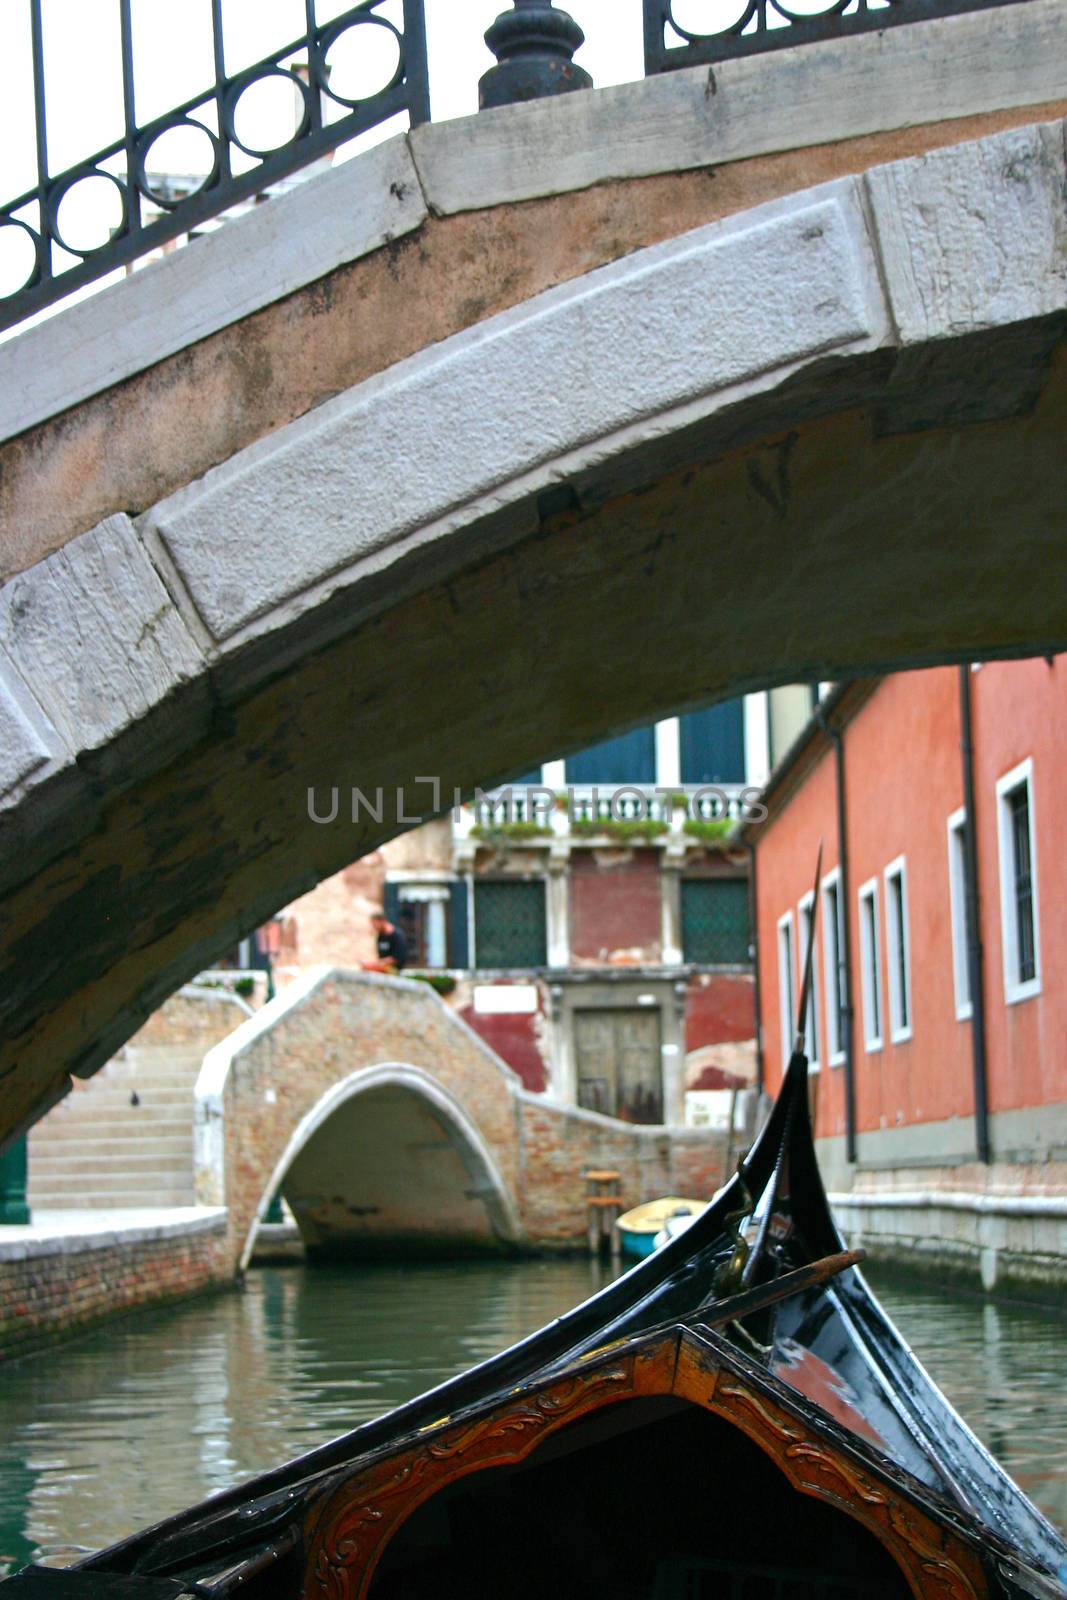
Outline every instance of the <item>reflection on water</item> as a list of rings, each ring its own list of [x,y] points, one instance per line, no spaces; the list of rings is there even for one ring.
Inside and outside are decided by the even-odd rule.
[[[926,1276],[911,1278],[867,1270],[868,1281],[922,1363],[965,1420],[1028,1495],[1062,1531],[1067,1532],[1067,1315],[1052,1309],[1002,1301],[992,1302],[959,1290],[947,1291]]]
[[[0,1392],[0,1575],[33,1558],[68,1561],[309,1448],[422,1392],[539,1327],[599,1287],[607,1270],[584,1259],[348,1269],[267,1268],[251,1274],[246,1290],[139,1316],[59,1350],[3,1368]],[[943,1294],[918,1281],[874,1277],[875,1288],[919,1355],[964,1416],[1045,1511],[1067,1529],[1067,1324],[1052,1312]]]

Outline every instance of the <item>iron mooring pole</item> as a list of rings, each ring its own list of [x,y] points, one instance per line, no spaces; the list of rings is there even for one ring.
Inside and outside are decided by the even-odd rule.
[[[514,0],[513,9],[500,15],[483,36],[498,64],[486,72],[479,82],[479,108],[486,109],[592,87],[592,77],[572,60],[575,51],[584,43],[585,33],[569,14],[547,0]]]

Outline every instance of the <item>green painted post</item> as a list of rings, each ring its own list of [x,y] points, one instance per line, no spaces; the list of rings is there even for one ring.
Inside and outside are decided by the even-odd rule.
[[[32,1218],[26,1196],[28,1164],[26,1138],[18,1140],[0,1155],[0,1225],[28,1224]]]

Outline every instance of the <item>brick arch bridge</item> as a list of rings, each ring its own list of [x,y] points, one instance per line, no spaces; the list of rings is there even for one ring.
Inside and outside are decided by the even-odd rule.
[[[308,1247],[321,1253],[430,1252],[436,1248],[513,1249],[574,1245],[586,1235],[585,1168],[605,1165],[618,1171],[626,1204],[667,1192],[711,1194],[724,1177],[725,1135],[706,1131],[631,1126],[527,1092],[515,1074],[424,983],[326,967],[305,975],[207,1053],[196,1090],[196,1184],[200,1202],[228,1207],[228,1251],[234,1267],[246,1266],[271,1196],[280,1191],[293,1209]]]
[[[6,585],[0,593],[0,1070],[4,1134],[16,1132],[111,1055],[153,1007],[237,936],[449,795],[685,707],[774,683],[1067,646],[1065,250],[1067,15],[1057,0],[1034,1],[490,113],[401,136],[11,342],[0,351],[7,441],[0,449]],[[351,787],[387,797],[381,818],[347,809]],[[316,824],[306,797],[343,796],[335,823]]]

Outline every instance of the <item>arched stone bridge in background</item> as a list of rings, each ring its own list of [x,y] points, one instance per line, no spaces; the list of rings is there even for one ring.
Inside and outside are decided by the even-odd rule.
[[[527,1092],[513,1072],[424,983],[337,969],[319,969],[298,980],[207,1053],[196,1090],[196,1185],[200,1203],[228,1207],[228,1249],[233,1266],[245,1267],[272,1196],[283,1194],[311,1252],[359,1255],[499,1250],[572,1246],[584,1238],[587,1224],[585,1169],[605,1166],[618,1171],[625,1204],[660,1193],[710,1194],[724,1179],[726,1133],[633,1126]]]
[[[1059,0],[1033,0],[420,128],[320,177],[0,349],[5,411],[0,470],[6,584],[0,594],[0,845],[3,1132],[14,1134],[109,1057],[169,992],[274,909],[405,826],[392,801],[383,820],[312,822],[307,792],[398,790],[426,816],[436,777],[445,796],[684,707],[778,682],[1063,648],[1067,642],[1065,401],[1067,16]]]

